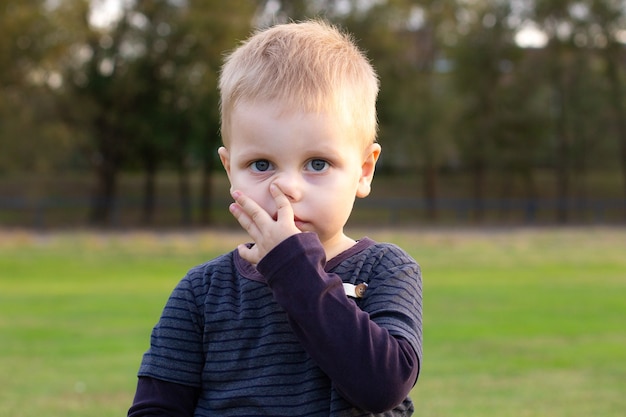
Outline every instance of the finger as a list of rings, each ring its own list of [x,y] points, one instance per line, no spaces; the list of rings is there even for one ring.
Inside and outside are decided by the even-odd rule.
[[[235,190],[232,194],[238,207],[233,214],[239,219],[238,214],[245,224],[241,225],[247,230],[253,225],[260,227],[273,219],[253,200],[249,198],[239,191]]]
[[[277,220],[286,219],[293,221],[294,214],[293,209],[289,200],[287,197],[278,186],[278,185],[274,183],[270,185],[270,192],[274,199],[277,209]]]
[[[244,211],[242,207],[237,203],[230,203],[229,210],[236,219],[244,229],[248,229],[252,224],[252,220],[247,215]]]
[[[250,216],[248,216],[241,206],[237,203],[233,203],[229,206],[229,210],[241,226],[250,236],[254,241],[259,232],[256,224],[255,224]]]

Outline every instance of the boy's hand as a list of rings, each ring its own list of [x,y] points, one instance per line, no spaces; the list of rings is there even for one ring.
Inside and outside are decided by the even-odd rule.
[[[255,244],[250,248],[243,244],[238,246],[239,253],[242,258],[255,265],[276,246],[284,240],[301,231],[295,226],[293,209],[288,199],[276,184],[270,184],[270,191],[277,206],[277,219],[275,220],[254,201],[237,190],[231,192],[235,202],[230,205],[229,210],[252,239]]]

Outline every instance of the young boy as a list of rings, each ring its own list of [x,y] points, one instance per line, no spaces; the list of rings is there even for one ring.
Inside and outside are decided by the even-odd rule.
[[[173,291],[153,334],[139,371],[139,383],[129,416],[410,416],[414,407],[407,395],[415,383],[420,369],[422,348],[422,301],[420,269],[414,260],[398,247],[364,238],[355,242],[343,232],[356,197],[367,197],[381,147],[375,142],[378,81],[374,70],[349,37],[324,22],[312,21],[275,26],[252,36],[226,59],[220,79],[223,145],[218,152],[229,179],[234,202],[229,209],[253,242],[192,269]]]

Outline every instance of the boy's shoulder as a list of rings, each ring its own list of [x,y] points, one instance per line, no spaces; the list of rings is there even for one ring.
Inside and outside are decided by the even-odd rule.
[[[394,264],[405,263],[418,263],[403,248],[393,243],[375,241],[366,237],[358,242],[367,242],[353,257],[353,261],[358,261],[364,259],[372,263],[385,265],[390,263]]]
[[[387,254],[391,255],[404,256],[410,256],[405,250],[396,244],[388,242],[384,242],[372,241],[374,243],[367,248],[374,252],[378,252]]]
[[[385,242],[378,242],[368,238],[364,238],[356,244],[361,247],[350,255],[343,258],[329,269],[341,276],[344,282],[362,281],[367,282],[375,276],[382,277],[388,275],[392,270],[399,269],[412,272],[419,277],[420,273],[420,267],[416,260],[403,249],[396,244]]]
[[[207,277],[224,275],[225,276],[231,276],[235,270],[234,261],[234,250],[223,254],[200,264],[194,266],[189,269],[186,275],[186,279],[191,280],[206,280]]]

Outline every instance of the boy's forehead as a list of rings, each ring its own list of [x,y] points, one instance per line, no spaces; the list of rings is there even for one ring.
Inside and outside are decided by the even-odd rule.
[[[240,109],[248,110],[257,108],[266,110],[271,109],[277,116],[288,115],[292,115],[296,113],[325,113],[335,106],[330,102],[333,100],[327,100],[324,104],[311,103],[301,99],[287,97],[283,98],[267,98],[262,97],[251,99],[241,99],[234,103],[233,111]]]
[[[237,123],[240,117],[246,117],[255,116],[261,114],[277,119],[292,118],[296,119],[300,118],[319,117],[320,119],[331,120],[335,123],[341,124],[346,131],[346,135],[355,126],[348,112],[336,106],[330,106],[326,108],[311,108],[292,103],[279,100],[257,100],[255,101],[241,101],[234,107],[231,116],[231,124]]]
[[[225,145],[232,144],[232,130],[245,118],[260,114],[272,118],[279,119],[296,115],[306,116],[317,115],[327,118],[340,125],[346,141],[353,141],[360,147],[365,148],[376,141],[376,123],[371,120],[371,113],[363,114],[345,94],[340,93],[327,97],[318,97],[319,100],[311,100],[311,97],[293,97],[289,96],[275,97],[241,97],[229,103],[227,108],[223,108],[222,117],[222,138]]]
[[[345,111],[313,111],[293,106],[278,100],[257,100],[255,101],[243,101],[237,104],[232,110],[230,122],[228,143],[232,146],[233,142],[237,140],[237,134],[232,134],[239,131],[238,127],[241,127],[241,123],[246,123],[250,121],[261,124],[259,126],[265,125],[264,129],[272,129],[272,123],[282,124],[288,118],[293,118],[290,122],[298,123],[301,118],[303,127],[310,126],[311,120],[316,120],[319,116],[319,123],[330,123],[330,125],[339,126],[341,133],[341,142],[347,143],[352,142],[357,146],[365,145],[366,140],[361,140],[364,138],[358,138],[357,130]],[[321,125],[314,123],[315,130]]]

